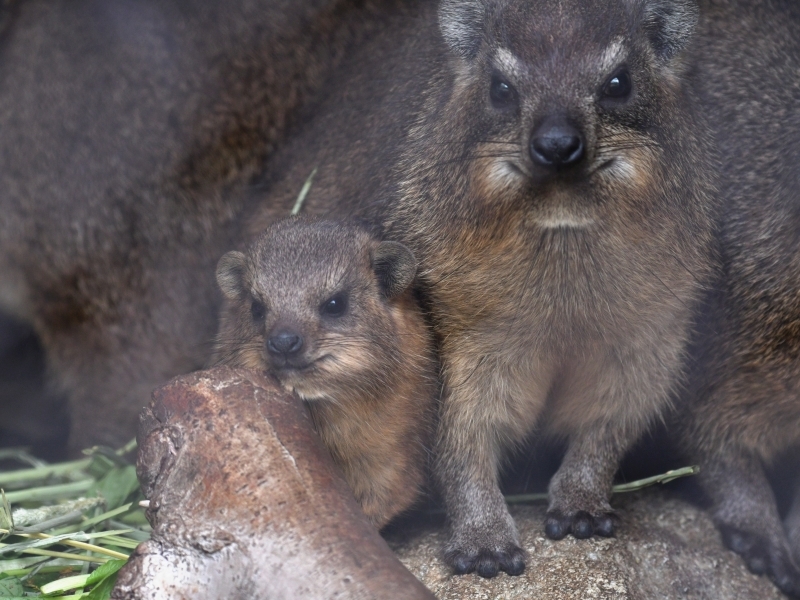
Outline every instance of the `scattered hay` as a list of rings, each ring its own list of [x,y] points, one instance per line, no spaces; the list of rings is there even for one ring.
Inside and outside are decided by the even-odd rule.
[[[44,596],[55,599],[103,600],[109,598],[118,571],[136,546],[149,537],[150,528],[139,505],[142,499],[134,467],[126,457],[136,449],[133,441],[119,450],[97,447],[85,451],[87,458],[63,463],[47,464],[20,450],[0,450],[0,463],[13,469],[0,471],[1,502],[0,507],[0,595],[2,599]]]

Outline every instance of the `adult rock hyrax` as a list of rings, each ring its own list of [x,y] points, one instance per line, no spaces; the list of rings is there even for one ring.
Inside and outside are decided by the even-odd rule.
[[[243,253],[232,250],[220,259],[216,277],[225,299],[215,353],[215,363],[268,371],[287,389],[306,401],[318,432],[345,475],[365,513],[378,528],[411,505],[419,495],[427,471],[429,443],[434,426],[437,381],[432,338],[410,289],[417,268],[412,252],[400,243],[379,241],[359,226],[343,222],[319,221],[291,218],[271,226]]]
[[[14,16],[0,37],[0,310],[31,324],[42,341],[53,386],[68,395],[71,420],[70,445],[73,454],[93,444],[121,446],[135,434],[138,414],[155,387],[175,376],[201,367],[210,356],[219,298],[213,275],[217,259],[238,240],[244,203],[242,191],[301,118],[301,112],[352,49],[417,0],[214,0],[30,0],[12,3]],[[286,215],[289,206],[274,206],[273,218]]]
[[[346,194],[361,213],[383,226],[383,235],[408,245],[420,262],[420,282],[440,345],[444,387],[435,468],[453,530],[445,557],[457,572],[520,573],[525,556],[496,479],[505,456],[535,431],[567,440],[568,452],[552,482],[546,532],[550,537],[608,535],[614,530],[609,495],[619,458],[652,421],[660,417],[680,379],[693,310],[712,262],[713,158],[691,87],[686,85],[687,52],[698,13],[693,2],[677,0],[626,0],[592,3],[581,0],[446,0],[396,35],[376,40],[330,94],[330,101],[279,158],[268,179],[270,194],[297,188],[313,165],[319,167],[307,206],[318,208],[330,193]]]
[[[783,522],[764,468],[776,467],[786,453],[800,446],[800,168],[800,3],[776,0],[723,0],[703,3],[696,55],[698,67],[692,84],[702,98],[716,136],[722,174],[719,187],[724,200],[719,233],[724,268],[698,321],[701,325],[686,396],[678,407],[679,436],[690,460],[702,466],[699,479],[711,502],[711,511],[726,544],[742,556],[753,572],[768,574],[785,593],[800,598],[800,494]],[[756,75],[760,84],[754,90],[740,87],[741,80]],[[786,480],[784,486],[800,483]]]

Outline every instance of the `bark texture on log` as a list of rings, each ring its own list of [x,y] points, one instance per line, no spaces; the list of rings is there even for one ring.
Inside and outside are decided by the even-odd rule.
[[[149,503],[148,517],[154,530],[151,540],[140,545],[121,573],[111,598],[118,599],[322,599],[337,598],[430,599],[434,597],[397,559],[375,529],[370,525],[315,432],[302,402],[280,390],[273,381],[256,373],[222,367],[178,378],[154,392],[154,400],[140,417],[138,475]]]

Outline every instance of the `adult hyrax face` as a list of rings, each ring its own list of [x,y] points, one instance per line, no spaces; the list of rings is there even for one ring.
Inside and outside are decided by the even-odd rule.
[[[469,121],[459,125],[470,132],[462,148],[471,153],[473,181],[486,192],[477,195],[492,203],[498,198],[525,197],[531,221],[543,227],[585,227],[601,219],[611,211],[636,210],[658,185],[658,164],[662,159],[664,128],[675,128],[668,122],[680,65],[675,56],[689,38],[698,15],[695,5],[684,0],[623,0],[592,2],[581,0],[445,0],[439,14],[442,33],[455,55],[457,103]]]
[[[217,342],[217,361],[267,371],[275,375],[286,389],[307,400],[328,399],[336,401],[353,385],[379,389],[395,364],[402,360],[395,299],[407,289],[415,274],[416,262],[410,251],[399,243],[377,241],[359,227],[342,223],[288,219],[269,228],[251,247],[247,253],[229,252],[218,263],[217,280],[228,301]]]

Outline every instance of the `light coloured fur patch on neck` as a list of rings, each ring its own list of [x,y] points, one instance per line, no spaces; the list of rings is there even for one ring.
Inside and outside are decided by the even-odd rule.
[[[609,72],[621,62],[625,53],[625,49],[622,38],[617,38],[609,45],[603,53],[600,59],[600,72]]]
[[[496,49],[494,56],[494,61],[499,70],[505,75],[517,79],[521,77],[524,74],[525,68],[523,63],[507,49],[503,48]]]
[[[556,196],[551,198],[551,205],[537,214],[535,218],[538,225],[543,228],[548,229],[557,229],[561,228],[580,229],[591,226],[595,221],[590,214],[574,207],[570,207],[569,194],[562,201]]]
[[[295,386],[285,386],[288,392],[296,393],[301,400],[308,402],[332,402],[337,403],[335,398],[334,398],[325,390],[318,389],[311,387],[312,388],[307,388]]]
[[[562,214],[551,215],[543,219],[537,219],[538,224],[543,228],[548,229],[568,228],[575,229],[580,229],[588,227],[594,223],[593,219],[575,216],[566,213]]]

